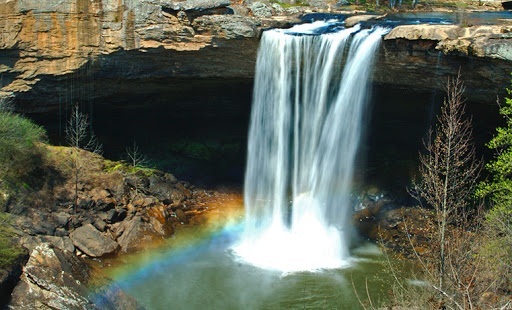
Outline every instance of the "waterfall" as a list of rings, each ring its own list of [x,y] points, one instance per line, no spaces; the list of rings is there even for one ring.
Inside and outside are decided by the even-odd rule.
[[[362,130],[362,120],[369,88],[369,80],[375,51],[387,30],[379,28],[362,30],[358,27],[333,31],[331,22],[317,22],[310,24],[297,26],[287,30],[270,30],[263,33],[258,54],[249,135],[244,197],[246,210],[244,234],[240,243],[235,246],[234,252],[245,261],[260,267],[288,272],[342,267],[347,264],[351,234],[350,220],[352,207],[349,199],[355,159]]]

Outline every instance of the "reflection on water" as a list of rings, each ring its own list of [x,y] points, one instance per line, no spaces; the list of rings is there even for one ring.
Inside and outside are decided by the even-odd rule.
[[[148,252],[135,255],[121,257],[121,263],[113,261],[102,263],[114,266],[102,270],[148,310],[171,309],[329,309],[362,309],[355,294],[356,289],[362,300],[366,298],[366,282],[373,301],[386,300],[392,283],[391,275],[385,273],[386,259],[375,245],[365,244],[352,251],[354,257],[347,268],[314,272],[286,273],[264,270],[238,261],[229,249],[241,233],[242,202],[240,196],[234,195],[225,200],[210,204],[211,211],[198,218],[189,226],[182,226],[175,236],[167,241],[167,246]]]

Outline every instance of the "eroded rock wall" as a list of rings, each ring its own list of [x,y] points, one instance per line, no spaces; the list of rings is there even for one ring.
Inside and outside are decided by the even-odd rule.
[[[464,27],[453,25],[409,25],[396,27],[384,38],[374,76],[375,82],[420,90],[438,90],[443,91],[448,77],[456,75],[460,69],[466,88],[466,96],[475,101],[490,102],[496,101],[496,95],[504,95],[506,87],[510,86],[510,75],[512,68],[512,25],[503,25]]]
[[[0,0],[0,71],[4,95],[11,94],[26,100],[35,99],[46,91],[53,92],[52,87],[43,87],[34,91],[34,87],[39,81],[48,79],[59,84],[68,76],[85,67],[89,68],[87,74],[97,78],[104,76],[114,76],[118,78],[135,78],[167,76],[185,77],[189,76],[226,77],[252,76],[261,21],[248,16],[232,16],[233,9],[228,7],[230,1],[214,1],[192,0],[175,3],[165,0],[160,1],[142,0],[67,0],[51,1],[29,0]]]
[[[0,0],[0,72],[2,89],[0,95],[15,97],[19,108],[26,112],[56,108],[63,102],[75,103],[85,97],[114,97],[119,89],[141,87],[146,80],[169,82],[175,78],[253,78],[259,37],[262,30],[271,27],[286,27],[298,22],[297,17],[305,11],[296,8],[284,9],[277,4],[269,5],[253,2],[241,3],[228,0],[189,0],[183,1],[157,0],[65,0],[51,1],[29,0]],[[375,82],[391,86],[417,89],[421,91],[434,89],[442,91],[448,76],[455,75],[460,68],[470,96],[477,100],[491,101],[509,85],[512,56],[512,25],[462,27],[455,25],[411,25],[397,27],[386,36],[377,58],[374,75]]]

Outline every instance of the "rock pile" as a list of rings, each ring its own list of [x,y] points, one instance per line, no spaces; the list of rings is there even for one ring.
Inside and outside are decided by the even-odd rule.
[[[22,244],[30,250],[42,242],[48,243],[59,249],[86,255],[90,257],[100,257],[118,252],[124,253],[140,249],[144,246],[164,237],[171,235],[174,231],[174,225],[188,224],[187,212],[193,208],[195,202],[201,195],[205,195],[205,191],[195,191],[194,187],[187,183],[178,181],[172,174],[157,172],[147,177],[143,172],[123,177],[122,173],[112,173],[105,181],[107,186],[103,187],[97,186],[88,190],[86,186],[81,190],[77,208],[75,213],[69,203],[51,208],[28,208],[21,214],[13,216],[13,222],[25,234],[21,239]]]

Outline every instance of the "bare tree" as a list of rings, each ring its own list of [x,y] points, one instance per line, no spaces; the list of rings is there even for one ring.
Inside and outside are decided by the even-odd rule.
[[[127,161],[133,169],[134,168],[142,168],[148,166],[149,162],[147,158],[140,149],[138,145],[134,142],[132,147],[127,147],[126,150],[126,157]]]
[[[437,227],[438,256],[436,272],[437,283],[433,287],[438,291],[441,300],[448,297],[445,288],[445,282],[447,275],[447,259],[455,254],[450,244],[450,253],[447,254],[447,229],[449,224],[459,225],[466,225],[468,221],[469,202],[474,192],[476,183],[482,166],[481,161],[476,158],[474,146],[472,140],[472,131],[471,118],[465,117],[465,106],[463,97],[464,87],[459,73],[456,78],[450,79],[447,84],[447,96],[444,100],[435,130],[430,130],[424,144],[426,152],[419,155],[421,180],[411,191],[420,202],[426,202],[435,212]],[[449,268],[454,271],[452,260],[450,260]],[[459,244],[466,243],[459,240]]]
[[[98,154],[102,154],[102,145],[99,144],[90,127],[89,118],[87,114],[80,112],[78,105],[75,105],[73,109],[65,130],[66,134],[66,140],[71,149],[70,153],[72,174],[74,186],[74,196],[73,203],[74,211],[76,214],[78,202],[78,191],[80,179],[82,178],[84,171],[84,164],[82,156],[80,154],[80,149]]]

